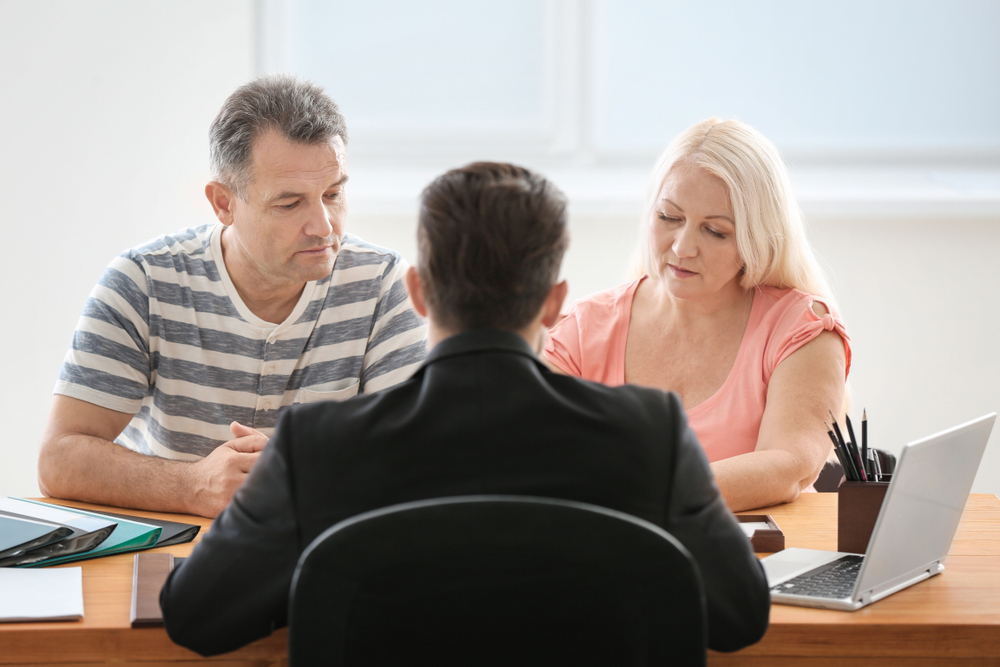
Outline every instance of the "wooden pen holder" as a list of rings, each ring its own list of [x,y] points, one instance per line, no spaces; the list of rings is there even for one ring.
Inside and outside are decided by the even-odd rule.
[[[838,552],[864,554],[880,511],[889,482],[861,482],[843,481],[838,490]]]

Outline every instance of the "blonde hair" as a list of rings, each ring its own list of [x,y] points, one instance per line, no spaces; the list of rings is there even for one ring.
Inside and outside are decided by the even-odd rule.
[[[735,218],[735,238],[742,265],[741,287],[751,289],[759,285],[796,289],[823,297],[835,307],[833,295],[806,237],[801,213],[792,193],[786,166],[774,145],[753,127],[739,121],[710,118],[687,129],[674,139],[659,158],[653,170],[640,229],[639,243],[630,273],[634,279],[649,272],[656,265],[648,239],[648,227],[651,223],[661,188],[674,165],[682,160],[697,165],[721,179],[726,184]]]
[[[721,179],[726,184],[735,218],[737,248],[743,267],[741,285],[745,290],[761,285],[796,289],[822,297],[834,310],[838,308],[831,289],[806,237],[801,212],[792,193],[786,166],[775,146],[753,127],[736,120],[723,120],[713,117],[694,125],[675,137],[657,161],[650,180],[638,244],[630,271],[632,279],[648,274],[656,264],[648,239],[648,227],[652,221],[660,191],[673,166],[682,160],[697,165]],[[848,412],[852,401],[852,392],[847,382],[840,417]]]

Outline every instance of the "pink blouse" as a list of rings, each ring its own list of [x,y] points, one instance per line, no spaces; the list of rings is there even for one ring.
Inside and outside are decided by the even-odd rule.
[[[749,318],[736,360],[725,382],[714,395],[687,411],[689,421],[711,462],[750,452],[755,449],[765,406],[770,377],[780,362],[824,331],[836,331],[844,341],[848,373],[851,365],[850,338],[840,317],[823,298],[796,290],[763,286],[756,288]],[[565,318],[549,331],[549,336],[544,352],[549,361],[568,374],[613,386],[625,384],[625,352],[633,299],[640,280],[592,295],[576,303]],[[820,317],[811,309],[814,301],[826,307],[828,314]]]

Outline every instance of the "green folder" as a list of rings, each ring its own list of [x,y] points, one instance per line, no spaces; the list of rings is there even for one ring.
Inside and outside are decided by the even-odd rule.
[[[115,554],[144,548],[155,545],[163,528],[157,526],[115,516],[114,520],[119,524],[110,535],[94,549],[85,552],[59,557],[50,558],[40,562],[27,565],[24,567],[42,567]],[[102,514],[65,506],[39,502],[21,498],[21,500],[82,515],[104,519],[108,518]]]

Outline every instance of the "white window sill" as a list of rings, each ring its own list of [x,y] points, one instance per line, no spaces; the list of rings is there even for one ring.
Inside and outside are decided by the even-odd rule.
[[[793,169],[792,180],[800,206],[807,217],[964,218],[1000,218],[1000,166],[980,167],[804,167]],[[571,211],[574,215],[639,216],[642,209],[649,169],[630,167],[562,167],[539,170],[562,189],[569,199]],[[391,168],[365,165],[352,167],[349,200],[352,214],[362,216],[416,216],[420,191],[445,168],[426,166]]]

